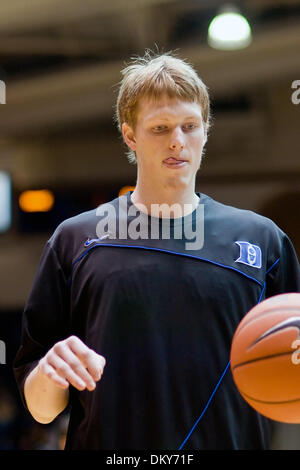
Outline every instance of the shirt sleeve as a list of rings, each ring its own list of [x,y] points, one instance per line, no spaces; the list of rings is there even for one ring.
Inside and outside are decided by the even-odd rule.
[[[296,252],[292,243],[288,236],[284,234],[282,239],[280,255],[268,269],[266,279],[266,297],[269,297],[284,293],[300,292],[300,268],[298,258]]]
[[[21,338],[21,344],[14,360],[13,367],[14,374],[23,404],[27,408],[24,396],[24,386],[25,380],[30,371],[37,365],[39,361],[56,342],[69,336],[68,332],[69,326],[69,291],[67,279],[58,258],[57,253],[49,241],[48,241],[43,251],[30,294],[23,312]]]

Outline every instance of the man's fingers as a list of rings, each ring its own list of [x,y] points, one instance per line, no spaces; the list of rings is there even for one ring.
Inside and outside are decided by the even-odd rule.
[[[68,344],[71,350],[80,360],[84,366],[89,372],[94,380],[97,381],[101,378],[105,364],[105,358],[86,346],[79,338],[75,337],[70,337]]]
[[[50,380],[60,387],[65,389],[69,387],[69,382],[65,379],[64,378],[59,376],[54,368],[48,363],[47,362],[43,363],[41,361],[40,365],[40,369],[43,374]]]
[[[105,365],[106,362],[104,357],[98,354],[95,351],[91,350],[91,355],[88,362],[87,366],[86,366],[88,370],[94,379],[96,381],[100,380],[101,376],[102,376]]]
[[[60,358],[67,364],[74,374],[78,376],[89,390],[93,390],[96,386],[95,382],[89,372],[84,366],[78,357],[74,354],[70,348],[63,347],[60,343],[54,346],[54,351],[58,356]],[[65,372],[62,370],[62,374]]]
[[[96,388],[96,381],[100,380],[105,364],[105,358],[86,346],[77,336],[72,336],[64,340],[56,343],[53,347],[40,362],[40,368],[52,381],[63,388],[67,388],[70,384],[79,390],[83,390],[87,388],[90,392]]]
[[[95,387],[95,384],[92,386],[84,381],[70,366],[70,365],[57,355],[55,354],[49,360],[51,365],[55,371],[58,376],[66,380],[77,389],[82,391],[86,388],[92,391]]]

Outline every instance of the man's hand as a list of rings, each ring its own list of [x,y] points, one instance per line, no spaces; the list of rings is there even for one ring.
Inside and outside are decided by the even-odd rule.
[[[47,377],[58,386],[64,389],[68,388],[70,384],[81,391],[87,388],[90,392],[96,388],[96,382],[100,380],[106,362],[105,358],[86,346],[77,336],[71,336],[66,339],[55,344],[39,362],[38,366],[39,372]]]

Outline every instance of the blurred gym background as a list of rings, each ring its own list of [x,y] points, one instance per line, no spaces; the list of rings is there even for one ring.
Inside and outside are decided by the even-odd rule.
[[[6,356],[0,365],[0,449],[62,449],[68,418],[67,412],[50,425],[40,425],[33,420],[21,404],[11,370],[12,362],[19,345],[22,311],[27,298],[44,244],[58,224],[65,219],[118,196],[123,187],[135,185],[136,167],[127,162],[124,145],[113,122],[113,116],[120,71],[132,55],[143,55],[146,48],[164,51],[177,50],[178,55],[192,63],[209,89],[212,101],[213,121],[202,167],[197,179],[197,189],[224,203],[252,210],[272,218],[291,238],[299,256],[300,250],[299,196],[300,192],[300,141],[299,136],[300,114],[300,75],[300,2],[295,0],[254,0],[236,1],[230,5],[218,0],[53,0],[11,0],[0,4],[0,319],[0,340]],[[212,20],[229,9],[243,15],[246,37],[228,37],[222,28],[218,41],[213,36]],[[300,449],[300,426],[275,424],[273,449]]]

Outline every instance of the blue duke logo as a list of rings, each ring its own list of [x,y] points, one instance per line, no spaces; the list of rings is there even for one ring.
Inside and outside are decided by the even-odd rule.
[[[234,261],[237,262],[241,263],[257,268],[261,268],[262,262],[262,255],[260,247],[256,245],[254,245],[246,241],[236,241],[235,243],[239,245],[240,249],[240,254],[239,258]]]

